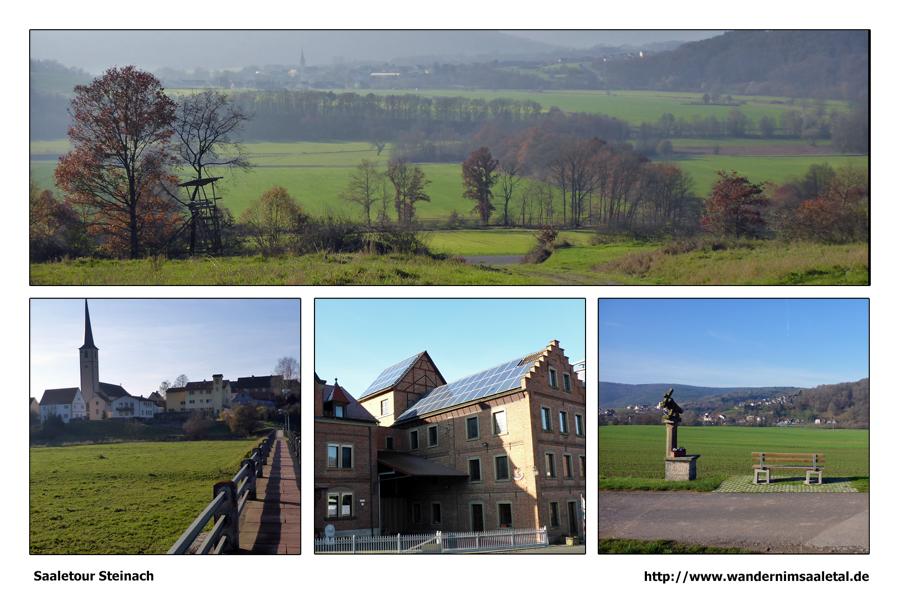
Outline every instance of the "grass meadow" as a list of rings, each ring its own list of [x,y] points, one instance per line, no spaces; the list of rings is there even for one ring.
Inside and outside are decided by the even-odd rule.
[[[825,478],[849,478],[853,486],[860,491],[868,491],[869,479],[869,430],[833,430],[822,428],[680,427],[678,433],[678,442],[691,454],[701,454],[697,464],[699,478],[693,482],[668,482],[664,480],[664,465],[665,429],[663,425],[629,426],[604,426],[599,428],[599,468],[601,489],[692,489],[698,491],[709,491],[716,488],[727,477],[738,475],[752,475],[751,451],[785,452],[820,452],[825,454]]]
[[[372,160],[385,166],[390,154],[389,147],[379,156],[370,144],[363,142],[253,142],[244,144],[254,169],[247,171],[230,171],[219,173],[225,177],[216,188],[226,205],[236,217],[267,189],[276,185],[284,187],[296,198],[308,213],[319,216],[328,214],[357,219],[363,218],[360,209],[340,198],[349,178],[362,158]],[[868,166],[868,157],[818,154],[780,156],[776,155],[749,156],[722,154],[680,154],[670,160],[694,178],[695,192],[702,196],[708,194],[720,170],[735,170],[755,181],[781,182],[803,175],[811,164],[828,163],[835,167],[846,165]],[[432,200],[416,204],[417,215],[424,219],[445,219],[454,211],[463,216],[472,216],[473,202],[463,197],[461,166],[456,163],[427,163],[422,165],[431,184],[426,188]],[[42,188],[55,189],[53,174],[57,157],[69,148],[67,140],[31,142],[30,177]],[[561,215],[562,208],[560,204],[554,211]]]
[[[30,552],[35,554],[163,554],[212,498],[212,483],[234,476],[239,468],[241,459],[259,442],[250,439],[238,441],[144,442],[81,445],[30,449]]]

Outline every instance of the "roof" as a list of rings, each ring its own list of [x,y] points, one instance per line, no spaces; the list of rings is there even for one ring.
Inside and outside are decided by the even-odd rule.
[[[414,419],[422,415],[450,408],[508,391],[521,389],[523,380],[544,354],[544,350],[518,358],[447,384],[437,387],[401,414],[395,421],[399,422]]]
[[[362,394],[361,398],[365,398],[390,388],[397,384],[406,374],[418,360],[421,357],[427,353],[424,351],[407,358],[383,370]]]
[[[426,477],[454,477],[467,478],[468,475],[437,462],[429,460],[410,454],[392,451],[383,451],[378,451],[378,463],[404,475]]]
[[[61,388],[45,390],[41,399],[40,404],[41,406],[48,405],[66,405],[71,404],[75,396],[79,392],[79,388],[75,387],[76,388]]]
[[[124,396],[131,396],[121,385],[112,384],[103,382],[99,382],[99,388],[98,392],[108,400],[115,399]]]
[[[272,387],[272,379],[277,376],[272,375],[260,376],[240,377],[235,381],[231,383],[232,387],[237,389],[258,388],[268,388]]]
[[[85,300],[85,320],[84,343],[80,349],[97,349],[94,343],[87,300]]]
[[[336,383],[334,385],[326,384],[323,389],[323,402],[331,402],[336,400],[344,402],[344,418],[372,422],[378,421],[366,410],[362,406],[345,388]]]

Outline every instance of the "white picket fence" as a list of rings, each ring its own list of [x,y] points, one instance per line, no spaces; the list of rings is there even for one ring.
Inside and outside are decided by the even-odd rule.
[[[349,554],[372,553],[392,554],[413,553],[454,553],[477,552],[544,547],[548,546],[548,539],[546,527],[538,529],[505,529],[483,532],[437,532],[426,534],[418,534],[378,536],[350,536],[315,539],[315,553]]]

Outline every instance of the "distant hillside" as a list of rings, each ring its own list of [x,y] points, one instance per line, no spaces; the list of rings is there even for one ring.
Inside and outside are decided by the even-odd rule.
[[[860,99],[868,97],[869,35],[865,30],[827,31],[803,30],[783,30],[773,31],[756,30],[730,32],[708,39],[684,44],[671,51],[605,63],[605,74],[609,87],[663,90],[703,91],[805,97]]]
[[[627,423],[638,424],[659,422],[660,414],[654,407],[669,387],[675,387],[674,398],[685,410],[683,417],[685,425],[715,424],[768,426],[775,425],[817,425],[850,428],[868,428],[870,408],[869,395],[869,381],[867,377],[858,381],[823,385],[811,388],[773,387],[718,388],[664,384],[650,384],[634,385],[605,382],[600,382],[600,410],[602,423]],[[651,408],[625,409],[637,405]]]
[[[756,399],[794,392],[800,388],[784,387],[708,387],[661,383],[657,384],[626,384],[600,381],[600,409],[617,408],[632,405],[656,405],[670,387],[675,389],[673,396],[678,404],[685,407],[690,405],[715,403],[724,400],[731,401]]]

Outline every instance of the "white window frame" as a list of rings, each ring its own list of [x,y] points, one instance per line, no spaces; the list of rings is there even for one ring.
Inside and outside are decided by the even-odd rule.
[[[562,435],[569,435],[568,412],[561,410],[558,411],[559,425],[559,433]]]
[[[558,376],[557,370],[553,367],[548,367],[548,382],[549,386],[553,389],[559,389],[559,385]]]
[[[499,436],[507,434],[509,430],[508,417],[508,413],[506,409],[492,411],[491,416],[491,429],[493,434]],[[503,426],[502,431],[498,429],[498,424],[496,420],[496,415],[501,414],[503,415]]]
[[[390,398],[384,398],[380,400],[380,416],[387,416],[393,413],[392,409],[390,405]]]
[[[574,415],[575,419],[575,435],[578,437],[584,437],[585,434],[584,429],[584,419],[583,415],[577,413]]]
[[[552,412],[550,408],[545,406],[540,406],[541,422],[541,428],[543,432],[552,432]]]

